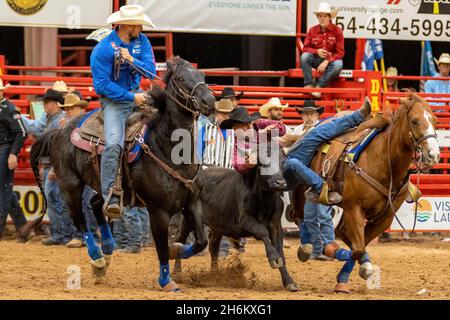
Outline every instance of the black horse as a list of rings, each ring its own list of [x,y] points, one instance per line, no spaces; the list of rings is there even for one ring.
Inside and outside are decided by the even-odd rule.
[[[72,145],[70,135],[81,119],[82,116],[72,120],[65,128],[49,132],[40,137],[32,147],[31,156],[31,163],[37,179],[39,157],[50,156],[60,186],[62,190],[76,226],[82,230],[86,230],[86,224],[81,209],[81,199],[84,186],[89,185],[99,193],[91,200],[94,213],[100,229],[102,241],[101,248],[94,242],[91,234],[85,232],[85,238],[93,269],[94,275],[101,277],[105,275],[114,249],[114,243],[105,217],[102,212],[103,200],[101,196],[100,179],[89,159],[90,154]],[[172,160],[172,150],[178,142],[171,139],[173,131],[177,129],[185,129],[192,133],[196,128],[194,124],[199,114],[208,115],[214,112],[215,98],[205,83],[204,74],[197,70],[188,62],[178,57],[167,60],[167,71],[164,81],[167,85],[165,90],[155,88],[149,93],[158,112],[155,118],[151,120],[151,132],[145,142],[156,156],[184,179],[194,179],[198,172],[200,166],[194,162],[175,165]],[[168,224],[170,217],[187,206],[191,191],[180,179],[176,179],[152,158],[143,154],[140,160],[129,168],[130,176],[137,194],[145,203],[150,215],[151,227],[160,263],[160,275],[158,279],[160,286],[166,291],[179,291],[177,284],[171,280],[169,266]],[[200,220],[195,231],[196,241],[193,246],[184,246],[181,255],[187,258],[203,250],[208,243]],[[130,202],[129,181],[124,176],[124,206]],[[198,221],[192,217],[186,217],[190,221]],[[190,142],[193,146],[194,133]]]

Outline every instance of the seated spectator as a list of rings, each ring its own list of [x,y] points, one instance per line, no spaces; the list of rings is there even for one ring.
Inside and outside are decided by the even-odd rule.
[[[304,43],[303,53],[301,57],[301,62],[304,78],[304,88],[323,88],[328,86],[331,81],[338,76],[343,67],[344,47],[344,39],[342,30],[339,27],[332,23],[332,19],[336,17],[337,11],[332,9],[328,3],[324,2],[319,4],[318,10],[314,12],[319,20],[319,24],[310,28]],[[313,77],[312,68],[317,68],[317,72],[321,75],[316,83]],[[316,98],[321,98],[321,92],[313,92],[312,96]]]
[[[428,80],[425,84],[425,93],[446,94],[450,94],[450,80]],[[442,53],[438,61],[435,62],[438,64],[439,73],[434,76],[436,77],[449,77],[450,69],[450,54],[446,53]],[[431,102],[429,104],[433,106],[442,106],[446,105],[445,103]],[[441,112],[446,110],[435,110],[433,111]]]
[[[261,106],[259,111],[261,115],[261,117],[266,118],[269,120],[281,121],[283,117],[283,111],[287,106],[288,108],[289,104],[282,105],[280,99],[276,97],[270,99],[267,103]]]
[[[387,84],[387,91],[390,92],[400,92],[400,90],[398,86],[398,80],[394,79],[388,79],[386,80]],[[390,66],[386,71],[386,76],[398,76],[398,71],[396,67],[394,67]]]

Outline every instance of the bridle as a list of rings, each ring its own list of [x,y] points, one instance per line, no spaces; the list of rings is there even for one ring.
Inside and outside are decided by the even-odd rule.
[[[417,169],[418,179],[418,183],[420,186],[420,175],[422,171],[423,167],[422,162],[422,148],[421,143],[426,140],[432,138],[437,139],[437,134],[428,134],[418,138],[414,135],[409,114],[411,110],[415,103],[421,102],[414,98],[413,98],[411,102],[407,107],[406,114],[406,120],[408,124],[408,136],[412,141],[412,145],[408,145],[414,154],[412,161]],[[389,175],[390,173],[389,181],[388,204],[394,214],[395,212],[395,210],[392,201],[393,176],[391,158],[390,152],[391,150],[390,144],[393,124],[389,127],[388,138],[388,157]],[[406,179],[406,183],[400,186],[398,190],[395,195],[396,196],[408,185],[409,181],[409,174],[407,174]],[[417,218],[418,202],[418,198],[415,202],[415,215],[413,227],[412,232],[414,232],[416,224]],[[403,225],[398,218],[395,213],[395,218],[404,231],[407,231]]]
[[[122,63],[126,63],[136,72],[145,78],[149,80],[175,102],[177,106],[192,114],[193,118],[193,124],[191,130],[191,135],[193,134],[194,144],[197,139],[197,120],[201,114],[200,109],[200,104],[194,95],[196,91],[200,86],[204,86],[209,90],[205,82],[201,81],[196,83],[190,92],[183,87],[179,82],[176,75],[178,64],[175,63],[174,69],[165,89],[161,87],[153,78],[163,81],[163,79],[151,72],[126,60],[120,58],[120,52],[116,50],[115,57],[115,68],[114,77],[118,79],[120,72],[120,66]],[[178,171],[173,169],[167,164],[156,156],[145,142],[143,137],[140,134],[135,137],[136,142],[140,144],[146,154],[148,155],[164,169],[169,175],[183,183],[188,190],[194,191],[193,184],[200,170],[201,166],[197,164],[197,168],[194,177],[191,179],[184,178]],[[193,148],[191,159],[195,156],[195,148]],[[173,95],[167,88],[172,88],[174,93]]]

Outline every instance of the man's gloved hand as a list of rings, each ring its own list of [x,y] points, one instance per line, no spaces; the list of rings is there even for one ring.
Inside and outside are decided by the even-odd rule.
[[[146,94],[144,93],[136,93],[134,98],[134,102],[136,106],[140,106],[144,104],[146,101]]]
[[[121,58],[128,61],[132,63],[134,62],[134,59],[130,54],[128,50],[129,49],[123,48],[118,49],[120,50],[120,54]]]

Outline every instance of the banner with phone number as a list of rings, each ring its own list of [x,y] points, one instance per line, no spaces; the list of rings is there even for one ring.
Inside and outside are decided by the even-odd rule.
[[[360,0],[356,1],[352,0],[327,0],[333,8],[338,10],[337,16],[333,22],[343,30],[345,38],[371,38],[395,40],[413,40],[450,41],[450,0]],[[308,29],[318,23],[317,17],[313,13],[317,9],[318,1],[308,0],[307,17]]]

